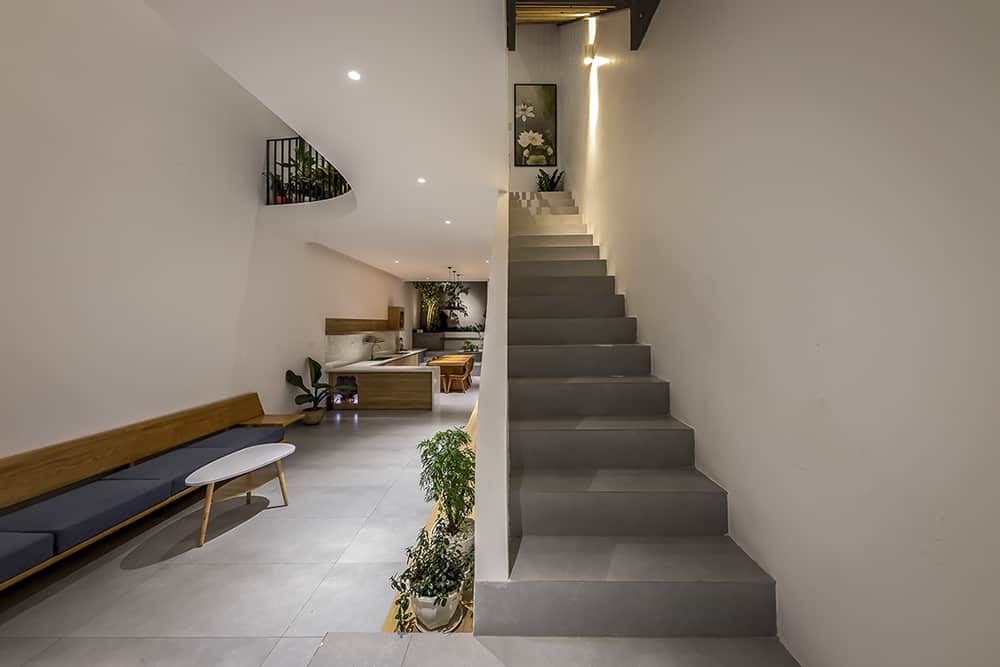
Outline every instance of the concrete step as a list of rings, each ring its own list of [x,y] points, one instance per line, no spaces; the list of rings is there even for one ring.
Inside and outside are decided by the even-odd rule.
[[[618,416],[602,417],[562,417],[519,419],[511,420],[509,426],[509,460],[511,470],[557,468],[649,468],[689,467],[694,465],[694,431],[690,427],[667,415],[647,417]]]
[[[651,349],[648,344],[624,344],[529,345],[512,345],[508,347],[508,377],[560,377],[583,376],[609,376],[613,375],[636,376],[649,375],[651,371]]]
[[[613,295],[615,288],[615,278],[611,276],[557,276],[540,278],[536,276],[511,276],[508,285],[510,297],[518,296],[571,295]]]
[[[537,202],[522,202],[515,205],[512,210],[518,209],[527,211],[534,215],[545,214],[559,215],[574,214],[579,214],[579,208],[570,201],[565,205],[553,204]]]
[[[509,262],[508,273],[510,277],[523,276],[601,276],[607,274],[606,260],[596,259],[578,259],[574,260],[522,260]]]
[[[533,191],[531,192],[511,192],[511,199],[515,201],[542,201],[546,202],[572,200],[574,199],[572,192],[568,191],[540,192]]]
[[[515,247],[509,249],[509,257],[511,261],[534,260],[575,260],[600,259],[600,248],[596,246],[588,246],[578,245],[576,246],[552,246],[530,247]]]
[[[508,382],[508,412],[511,419],[535,417],[574,416],[616,416],[669,414],[669,383],[649,375],[632,377],[612,377],[510,378]]]
[[[561,468],[512,471],[510,479],[510,527],[512,535],[669,536],[725,535],[728,530],[726,492],[694,468],[631,469],[613,468]]]
[[[775,581],[728,537],[654,537],[526,536],[514,542],[515,553],[510,581],[476,586],[476,630],[479,635],[566,636],[753,637],[773,636],[776,632]],[[676,665],[726,665],[781,667],[797,665],[778,645],[768,655],[775,659],[759,663],[742,653],[720,663],[701,662],[701,649],[677,661]],[[676,664],[660,656],[647,664]]]
[[[610,317],[608,318],[517,318],[508,320],[508,345],[552,345],[636,343],[636,318],[626,317]]]
[[[577,221],[579,216],[564,215],[560,216],[532,216],[525,214],[525,218],[517,218],[513,215],[509,228],[510,236],[569,234],[588,234],[589,231],[585,225]]]
[[[606,295],[511,296],[508,302],[508,318],[609,317],[625,317],[625,304],[623,295]]]
[[[569,234],[543,235],[524,236],[510,236],[509,247],[512,248],[565,246],[589,246],[593,245],[593,234]]]

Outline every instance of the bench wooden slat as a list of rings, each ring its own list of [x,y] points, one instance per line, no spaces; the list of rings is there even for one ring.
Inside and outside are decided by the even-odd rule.
[[[213,434],[245,421],[252,420],[264,413],[257,393],[248,393],[95,434],[0,459],[0,508],[7,507],[174,448],[190,441]]]

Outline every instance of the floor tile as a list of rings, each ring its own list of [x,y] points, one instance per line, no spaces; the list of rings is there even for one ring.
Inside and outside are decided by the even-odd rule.
[[[171,564],[163,566],[127,595],[74,633],[74,636],[123,637],[280,637],[312,593],[330,570],[329,565],[287,564]],[[324,633],[310,633],[316,637]]]
[[[378,486],[388,489],[400,478],[404,470],[403,466],[395,465],[353,465],[319,466],[309,463],[300,466],[285,466],[286,481],[290,489],[299,486]]]
[[[8,638],[0,638],[0,667],[21,667],[56,642],[57,638],[12,637]]]
[[[254,497],[266,498],[270,504],[267,511],[280,513],[286,518],[367,518],[389,490],[384,486],[316,486],[288,485],[289,504],[286,508],[283,504],[280,489],[276,483],[269,483],[254,492]]]
[[[262,667],[308,667],[314,655],[322,642],[322,637],[312,637],[292,638],[286,637],[279,640],[277,644],[267,658]]]
[[[395,563],[337,563],[318,587],[286,632],[286,636],[310,636],[323,635],[329,632],[379,632],[394,597],[394,593],[389,584],[389,577],[403,570],[405,565],[402,561]]]
[[[499,667],[505,664],[474,636],[467,634],[459,635],[451,634],[429,633],[412,635],[404,663],[404,667]],[[520,667],[520,663],[509,663],[513,665]],[[574,664],[560,662],[550,664]],[[623,661],[620,665],[627,665]]]
[[[341,556],[339,563],[384,562],[397,563],[406,559],[405,550],[414,543],[426,520],[427,511],[422,518],[374,517],[367,520],[354,540]]]
[[[142,666],[147,667],[254,667],[260,666],[276,643],[276,638],[253,638],[249,639],[219,638],[179,639],[153,638],[66,638],[60,640],[29,663],[30,667],[120,667]]]
[[[309,667],[401,667],[411,638],[408,634],[402,637],[391,633],[332,633],[327,635]]]

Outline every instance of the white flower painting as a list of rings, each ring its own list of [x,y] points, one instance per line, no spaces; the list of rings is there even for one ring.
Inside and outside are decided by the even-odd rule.
[[[557,166],[556,129],[556,86],[552,84],[516,84],[514,98],[514,137],[515,148],[513,156],[515,166]]]

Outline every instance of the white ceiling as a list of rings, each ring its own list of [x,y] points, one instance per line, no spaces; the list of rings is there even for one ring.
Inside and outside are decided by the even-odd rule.
[[[506,59],[503,0],[164,0],[146,0],[148,4],[330,160],[351,183],[357,206],[349,215],[332,218],[321,240],[332,248],[406,279],[445,278],[449,264],[469,279],[486,279],[498,193],[506,187]],[[362,73],[360,82],[347,79],[349,69]]]

